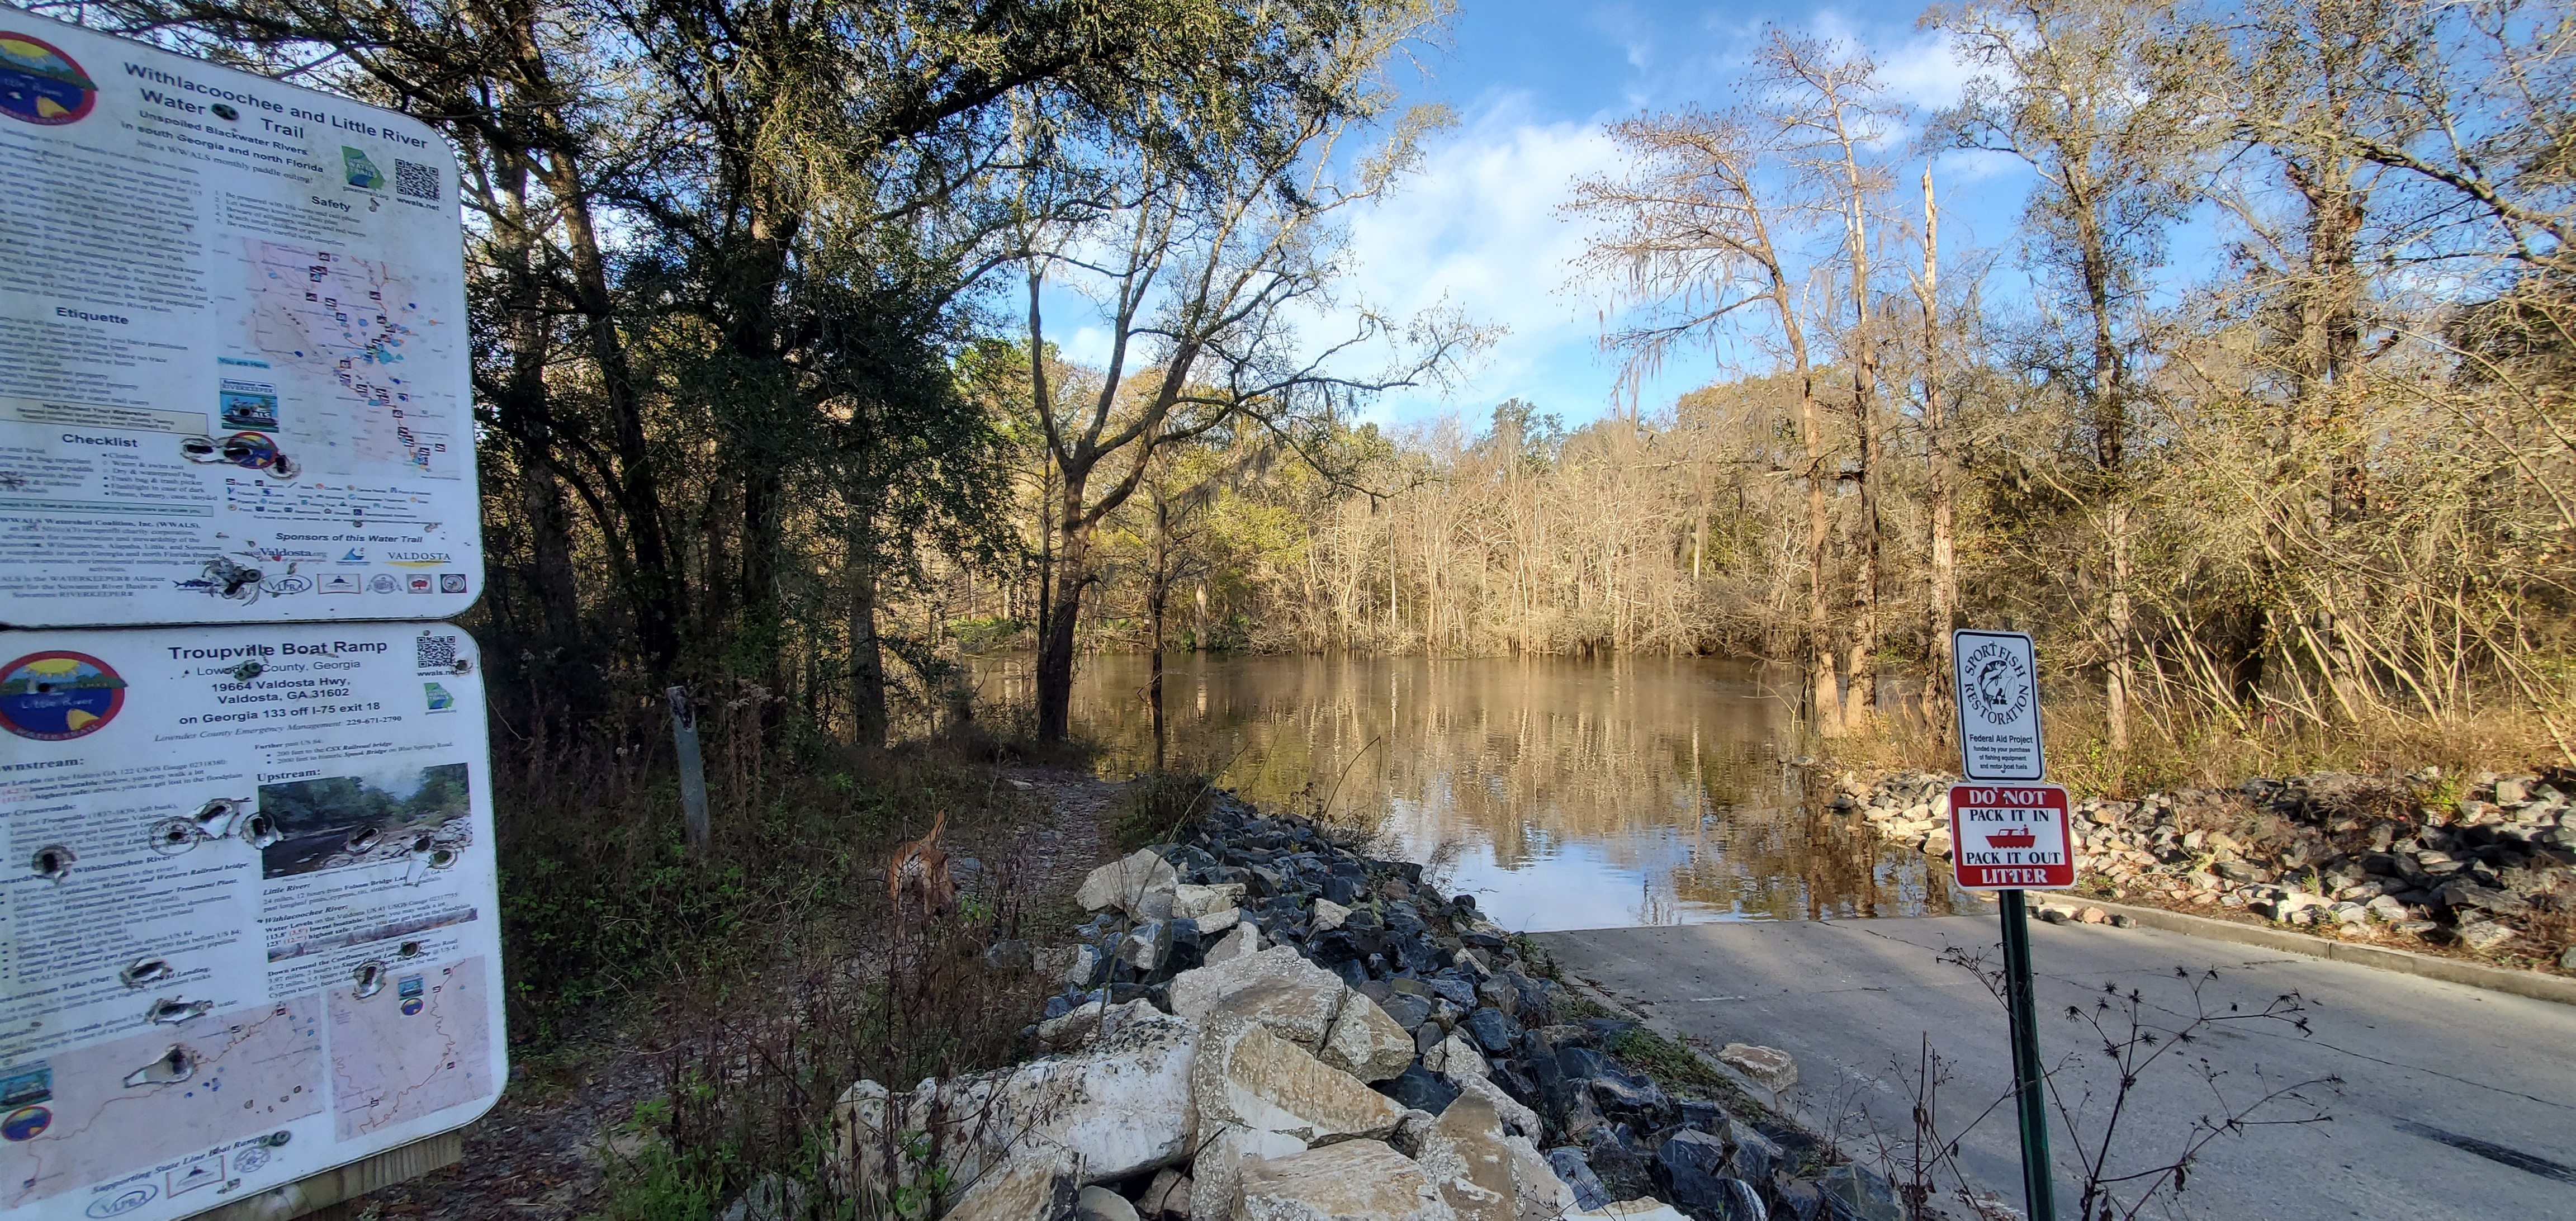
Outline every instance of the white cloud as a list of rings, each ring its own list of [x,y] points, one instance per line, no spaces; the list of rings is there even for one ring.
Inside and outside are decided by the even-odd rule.
[[[1590,304],[1566,284],[1591,232],[1588,225],[1558,216],[1579,178],[1614,170],[1617,156],[1599,124],[1536,121],[1525,94],[1505,94],[1480,102],[1465,125],[1434,140],[1419,171],[1394,195],[1353,219],[1348,232],[1351,275],[1343,294],[1400,318],[1443,306],[1461,309],[1471,321],[1508,330],[1450,402],[1467,411],[1534,388],[1532,382],[1596,381],[1589,369],[1564,369],[1565,358],[1589,343],[1596,325]],[[1381,417],[1412,418],[1443,407],[1431,392],[1390,395],[1377,412]],[[1591,405],[1564,404],[1586,415]],[[1333,334],[1326,322],[1314,333]]]

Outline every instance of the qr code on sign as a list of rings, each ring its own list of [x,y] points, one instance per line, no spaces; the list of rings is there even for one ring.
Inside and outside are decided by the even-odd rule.
[[[449,670],[454,668],[457,658],[457,637],[453,635],[434,635],[424,634],[416,639],[416,668],[423,670]]]
[[[397,194],[403,197],[435,202],[441,197],[438,171],[433,166],[397,159],[395,161]]]

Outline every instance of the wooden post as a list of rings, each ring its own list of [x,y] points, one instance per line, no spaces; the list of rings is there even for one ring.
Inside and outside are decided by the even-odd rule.
[[[709,822],[707,794],[697,730],[697,711],[684,686],[671,686],[666,691],[670,705],[685,824],[684,836],[687,849],[694,855],[704,855],[708,849],[711,833]]]

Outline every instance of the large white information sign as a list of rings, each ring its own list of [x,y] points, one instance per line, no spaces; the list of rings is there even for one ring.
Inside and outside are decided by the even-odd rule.
[[[1961,630],[1952,632],[1962,776],[1970,780],[2037,781],[2046,778],[2034,647],[2029,635],[2016,632]]]
[[[27,626],[447,617],[470,607],[482,581],[456,164],[446,144],[425,124],[388,112],[0,8],[0,159],[9,186],[0,208],[0,510],[0,624]]]
[[[0,633],[0,1076],[0,1216],[12,1221],[181,1217],[470,1122],[496,1101],[505,1073],[495,858],[480,661],[470,636],[447,624],[356,623]]]

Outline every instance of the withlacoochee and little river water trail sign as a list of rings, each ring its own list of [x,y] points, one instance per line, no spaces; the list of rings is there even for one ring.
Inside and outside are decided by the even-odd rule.
[[[0,625],[31,627],[452,617],[472,605],[483,579],[457,165],[444,138],[417,120],[0,7],[0,157],[9,186],[0,210],[0,486]]]
[[[435,131],[406,117],[0,7],[0,247],[0,600],[0,1221],[168,1221],[227,1206],[280,1217],[334,1201],[320,1185],[419,1172],[426,1143],[488,1111],[507,1076],[483,669],[472,637],[444,620],[471,607],[483,580],[455,160]]]

